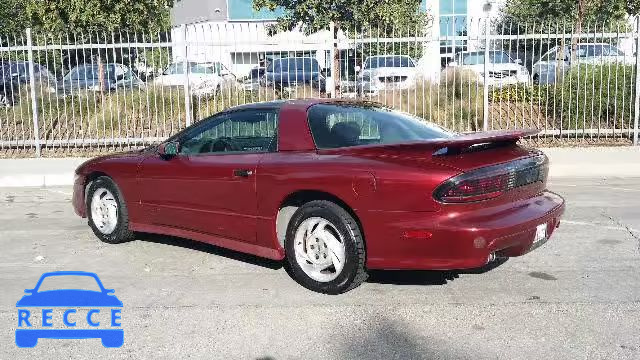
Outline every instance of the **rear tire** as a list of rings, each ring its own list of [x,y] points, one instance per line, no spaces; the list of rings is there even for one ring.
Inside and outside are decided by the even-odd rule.
[[[91,183],[87,192],[87,215],[89,225],[95,234],[101,241],[112,244],[121,243],[133,240],[135,234],[129,230],[129,220],[127,207],[123,197],[119,189],[112,179],[103,175]]]
[[[326,294],[340,294],[355,288],[365,281],[368,275],[365,268],[365,250],[363,237],[360,229],[355,219],[341,207],[331,201],[310,201],[302,206],[294,213],[288,226],[285,245],[286,251],[287,266],[290,274],[298,283],[310,290]]]

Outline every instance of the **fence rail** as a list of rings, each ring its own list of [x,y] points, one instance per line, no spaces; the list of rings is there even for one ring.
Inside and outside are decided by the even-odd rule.
[[[307,36],[298,31],[268,36],[267,24],[199,24],[177,27],[168,32],[152,34],[102,33],[66,34],[33,34],[29,28],[22,34],[0,37],[0,149],[27,149],[39,156],[42,150],[65,148],[101,148],[138,147],[157,143],[187,126],[231,106],[252,102],[303,97],[344,97],[374,100],[460,132],[533,127],[541,131],[535,138],[562,141],[569,139],[614,140],[637,145],[640,96],[638,20],[613,24],[586,24],[579,35],[572,32],[571,26],[560,24],[513,24],[493,19],[469,19],[464,24],[440,22],[429,29],[367,29],[333,36],[332,28]]]

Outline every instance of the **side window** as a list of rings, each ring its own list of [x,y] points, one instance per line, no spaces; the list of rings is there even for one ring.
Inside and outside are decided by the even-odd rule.
[[[340,110],[326,115],[324,120],[317,119],[309,122],[316,144],[320,148],[331,148],[362,145],[380,143],[380,134],[377,122],[365,113],[354,111],[339,109]]]
[[[184,68],[184,63],[180,62],[181,63],[176,63],[172,64],[165,70],[164,75],[180,75],[185,73]]]
[[[268,110],[245,110],[214,117],[181,138],[181,148],[180,153],[185,155],[198,154],[248,153],[272,152],[276,150],[276,137],[278,121],[278,110]]]
[[[70,76],[71,80],[83,80],[92,79],[93,77],[93,73],[91,70],[91,68],[83,66],[79,66],[79,67],[74,68],[71,72]]]
[[[17,66],[18,73],[20,77],[25,77],[29,76],[28,73],[28,67],[26,64],[22,63]]]
[[[552,51],[546,54],[542,57],[540,61],[548,62],[551,61],[555,61],[556,59],[556,55],[557,51],[555,50]]]

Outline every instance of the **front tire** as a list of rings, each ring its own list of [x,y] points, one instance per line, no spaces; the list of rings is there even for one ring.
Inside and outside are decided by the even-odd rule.
[[[365,252],[363,236],[355,219],[341,207],[331,201],[310,201],[299,208],[294,214],[288,226],[285,246],[288,269],[292,277],[301,285],[313,291],[328,294],[341,294],[358,286],[368,278],[365,266]]]
[[[119,189],[112,179],[108,177],[102,176],[93,181],[88,189],[87,204],[88,223],[94,233],[101,241],[113,244],[126,242],[132,240],[135,235],[129,229],[129,220],[127,207],[123,197]]]

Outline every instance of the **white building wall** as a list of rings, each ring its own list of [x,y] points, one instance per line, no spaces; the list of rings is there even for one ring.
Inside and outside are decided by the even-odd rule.
[[[297,52],[314,55],[321,65],[328,63],[325,54],[332,48],[332,37],[328,30],[318,32],[308,36],[299,31],[279,33],[272,36],[267,35],[267,22],[208,22],[177,27],[172,30],[172,35],[177,45],[174,49],[173,55],[174,61],[182,61],[185,57],[190,61],[205,62],[220,61],[238,76],[247,75],[251,69],[258,65],[260,61],[269,55],[284,56],[293,55]],[[339,47],[344,49],[348,48],[348,43],[341,43]],[[186,54],[184,49],[185,34],[188,45]]]

